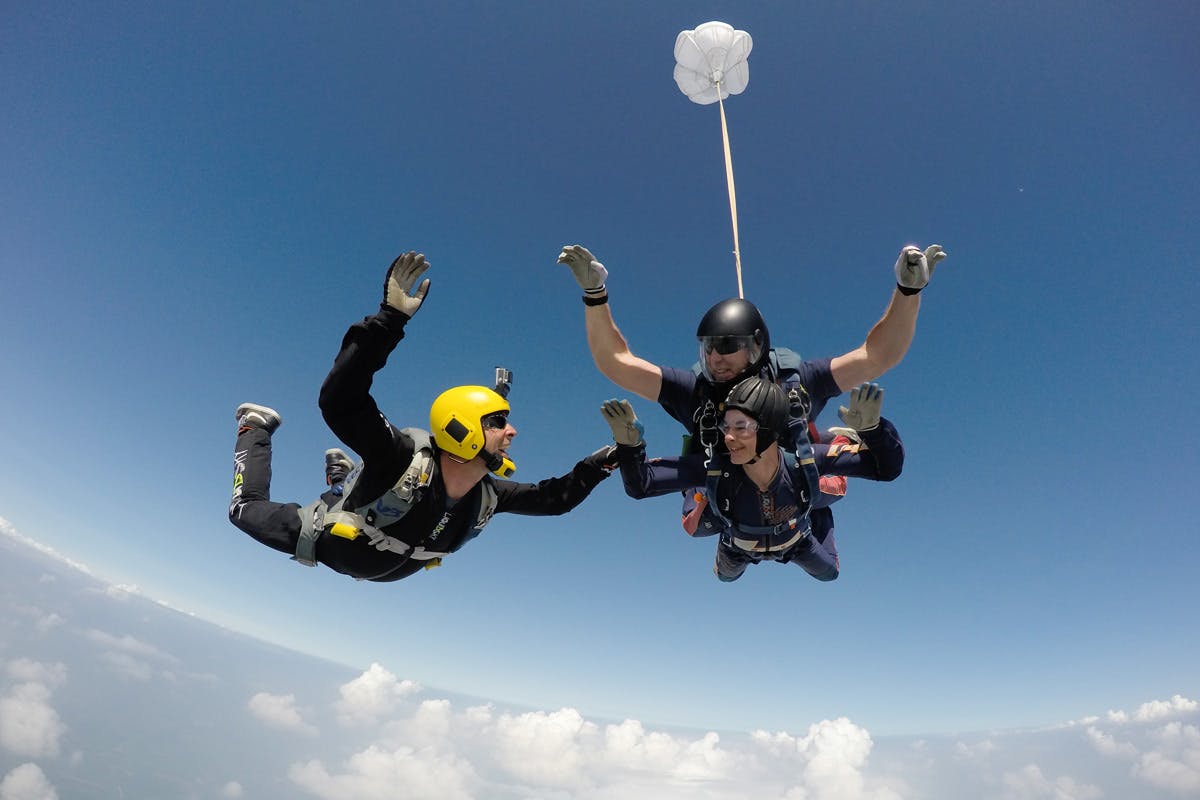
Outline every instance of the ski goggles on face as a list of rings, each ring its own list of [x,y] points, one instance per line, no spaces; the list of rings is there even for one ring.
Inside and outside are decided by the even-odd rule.
[[[498,411],[481,417],[481,424],[484,429],[504,429],[508,424],[508,412]]]
[[[755,344],[753,336],[714,336],[700,338],[702,348],[705,354],[717,353],[721,355],[730,355],[744,349],[748,349]]]

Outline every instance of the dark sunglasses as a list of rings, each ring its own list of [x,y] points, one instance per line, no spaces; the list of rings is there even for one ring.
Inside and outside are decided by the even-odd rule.
[[[499,411],[486,415],[481,418],[481,424],[484,429],[504,429],[508,423],[508,412]]]
[[[716,352],[722,355],[730,355],[748,347],[752,340],[751,337],[739,336],[725,336],[721,337],[712,337],[704,340],[704,348],[706,353]]]

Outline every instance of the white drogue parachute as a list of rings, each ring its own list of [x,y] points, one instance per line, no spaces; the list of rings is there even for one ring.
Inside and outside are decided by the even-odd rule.
[[[735,264],[737,275],[739,297],[744,297],[741,266],[735,191],[728,131],[723,102],[725,98],[742,93],[747,87],[749,78],[748,57],[752,48],[752,40],[749,34],[720,21],[703,23],[694,30],[683,30],[677,37],[674,50],[676,62],[674,78],[681,91],[692,101],[700,105],[719,104],[728,191],[733,232]]]
[[[684,30],[677,35],[674,52],[676,61],[674,78],[681,91],[695,103],[707,105],[741,93],[746,89],[749,80],[748,57],[752,48],[752,39],[747,32],[735,29],[725,22],[713,21],[699,26],[694,30]]]

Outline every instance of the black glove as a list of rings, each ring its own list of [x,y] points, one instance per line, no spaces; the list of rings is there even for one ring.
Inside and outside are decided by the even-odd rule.
[[[611,473],[618,465],[617,448],[615,445],[606,445],[584,458],[581,462],[600,469],[607,473]]]

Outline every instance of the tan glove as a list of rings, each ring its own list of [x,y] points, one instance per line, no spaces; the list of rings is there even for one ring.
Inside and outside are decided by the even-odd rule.
[[[628,400],[611,399],[604,402],[601,408],[601,412],[613,433],[614,440],[618,445],[633,446],[641,444],[643,440],[644,426],[639,422],[633,409]]]
[[[605,284],[608,274],[607,270],[583,245],[568,245],[563,248],[557,260],[558,263],[567,265],[578,283],[585,293],[591,295],[599,294],[605,291]]]
[[[414,316],[426,297],[430,286],[428,277],[413,289],[420,277],[430,266],[423,255],[410,251],[395,259],[388,270],[384,286],[384,303],[410,317]]]
[[[937,264],[941,262],[947,255],[941,246],[936,244],[928,247],[923,251],[912,245],[906,246],[899,255],[894,267],[897,283],[901,287],[913,293],[918,292],[927,285]]]
[[[859,432],[872,430],[879,425],[883,395],[883,391],[876,383],[864,383],[852,389],[850,393],[850,407],[840,406],[838,413],[841,420],[849,427]]]

